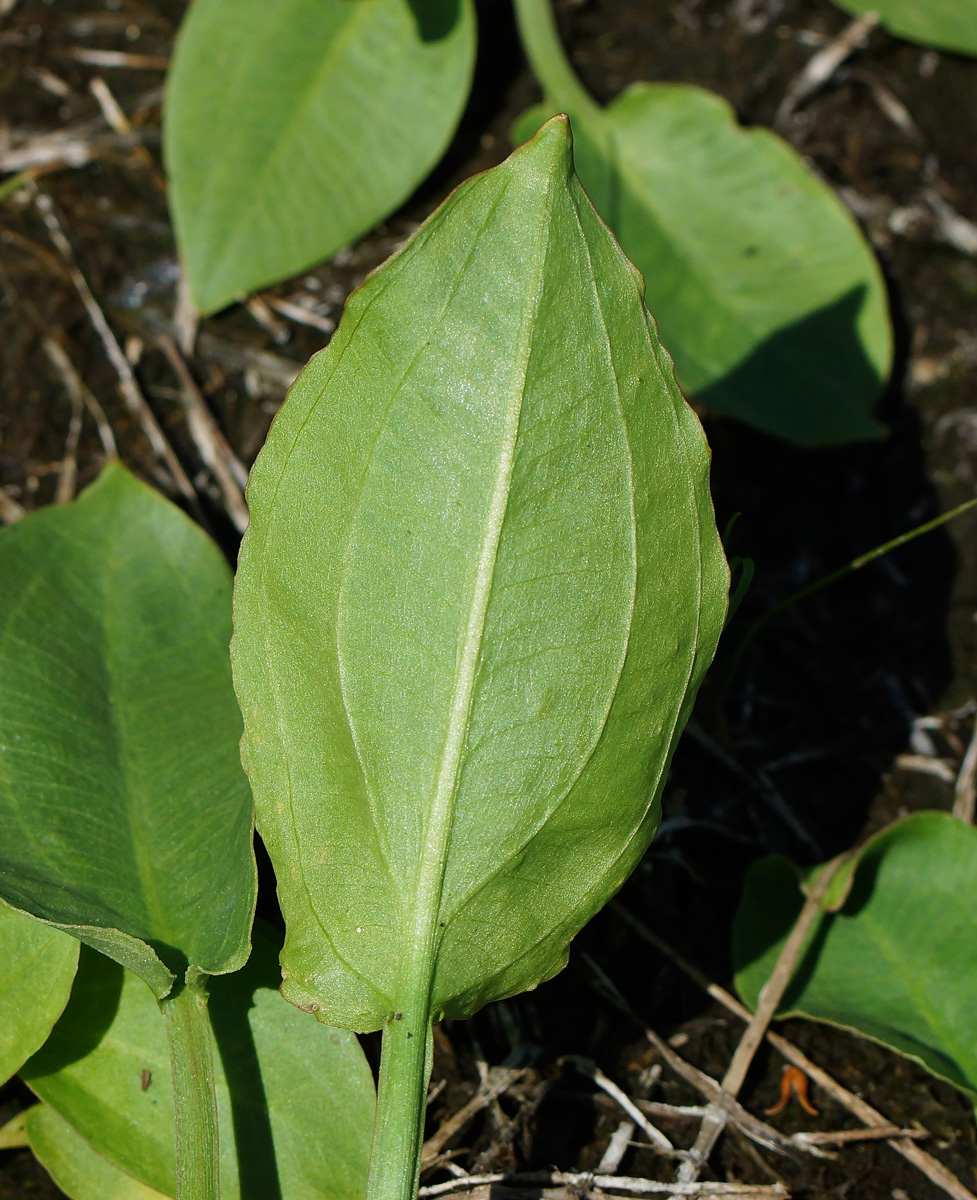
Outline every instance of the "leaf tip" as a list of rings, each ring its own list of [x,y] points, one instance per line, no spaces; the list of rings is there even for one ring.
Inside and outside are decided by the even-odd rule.
[[[529,141],[521,148],[521,152],[531,155],[543,165],[547,171],[563,170],[569,175],[573,169],[573,140],[569,116],[563,112],[553,116],[543,124]]]

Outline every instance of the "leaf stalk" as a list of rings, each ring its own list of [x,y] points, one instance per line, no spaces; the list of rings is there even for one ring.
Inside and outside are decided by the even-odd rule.
[[[176,1132],[176,1200],[220,1200],[218,1118],[213,1063],[212,1040],[206,988],[202,981],[188,981],[160,1002],[169,1045],[174,1094]]]
[[[563,48],[550,0],[515,0],[515,8],[520,35],[532,67],[542,86],[548,100],[559,106],[564,107],[582,119],[599,114],[600,109],[579,80],[570,63]]]
[[[433,1062],[433,1035],[426,994],[423,1005],[416,1005],[416,1011],[392,1014],[383,1032],[375,1132],[365,1200],[415,1200],[418,1189],[426,1093]]]

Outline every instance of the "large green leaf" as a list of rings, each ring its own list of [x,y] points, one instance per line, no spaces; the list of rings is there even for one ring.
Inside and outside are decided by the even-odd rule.
[[[768,130],[741,128],[731,107],[720,97],[696,87],[674,84],[634,84],[603,111],[585,94],[565,63],[543,0],[520,0],[518,5],[525,44],[548,97],[522,117],[515,131],[520,141],[554,112],[569,112],[577,138],[576,165],[585,188],[646,280],[648,303],[683,389],[715,408],[802,446],[818,446],[880,436],[885,429],[870,415],[892,362],[892,338],[884,283],[875,257],[833,191],[815,177],[787,144]]]
[[[78,957],[78,940],[0,902],[0,1083],[5,1082],[42,1045],[67,1003],[75,973]]]
[[[798,1015],[851,1029],[918,1061],[935,1074],[977,1098],[977,1040],[974,1033],[974,1015],[977,1011],[977,830],[943,813],[916,813],[890,827],[866,844],[857,858],[846,899],[838,896],[839,910],[821,915],[782,1002],[780,1016]],[[737,986],[745,1002],[753,1006],[802,903],[798,872],[785,858],[773,857],[756,864],[749,873],[734,927],[734,957]]]
[[[401,1011],[409,1038],[432,1012],[458,1016],[550,977],[565,963],[570,938],[625,880],[658,824],[658,797],[669,756],[722,627],[728,578],[708,496],[706,446],[697,422],[682,400],[645,311],[638,279],[573,177],[568,123],[560,118],[502,165],[461,186],[400,252],[354,294],[332,343],[302,372],[274,425],[249,482],[250,524],[236,583],[235,679],[245,718],[244,757],[255,789],[259,826],[274,861],[288,930],[283,958],[285,996],[336,1025],[371,1031]]]
[[[72,504],[42,510],[0,532],[0,858],[0,896],[11,905],[58,926],[139,973],[161,998],[188,964],[209,974],[235,969],[246,959],[255,888],[250,791],[238,759],[240,717],[232,690],[227,648],[230,631],[230,574],[218,549],[196,524],[118,465],[111,466]]]
[[[45,1105],[36,1105],[26,1114],[26,1130],[32,1151],[63,1192],[74,1200],[165,1200],[164,1194],[138,1181],[101,1156],[52,1109]]]
[[[209,1009],[216,1039],[216,1077],[220,1128],[222,1196],[227,1200],[363,1200],[373,1122],[374,1097],[372,1076],[355,1036],[316,1023],[284,1001],[278,993],[277,942],[256,929],[252,958],[242,971],[211,981]],[[76,985],[68,1008],[41,1052],[21,1072],[34,1091],[80,1134],[95,1150],[130,1175],[170,1196],[174,1191],[173,1100],[166,1035],[151,993],[137,977],[83,949]]]
[[[892,33],[910,40],[954,51],[973,55],[977,54],[977,3],[973,0],[834,0],[840,7],[855,15],[860,15],[873,11],[879,14],[882,25]]]
[[[196,0],[182,28],[167,86],[164,135],[171,201],[181,254],[197,307],[211,313],[241,294],[291,275],[342,248],[392,212],[426,176],[444,151],[464,107],[470,85],[474,53],[474,17],[470,0]]]

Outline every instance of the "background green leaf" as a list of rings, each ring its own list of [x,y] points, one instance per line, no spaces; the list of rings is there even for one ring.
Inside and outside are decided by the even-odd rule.
[[[568,106],[577,137],[576,165],[585,188],[646,280],[646,298],[683,390],[721,411],[802,446],[818,446],[880,436],[885,430],[870,414],[891,368],[892,344],[885,287],[877,262],[854,222],[830,188],[816,178],[783,140],[764,128],[742,129],[730,105],[709,91],[679,84],[636,84],[605,109],[578,110],[562,95],[528,112],[517,126],[516,137],[530,134],[543,117]]]
[[[39,1104],[29,1110],[26,1117],[26,1129],[32,1151],[63,1192],[74,1200],[163,1200],[164,1194],[138,1181],[98,1154],[50,1106]]]
[[[840,7],[856,16],[873,11],[879,14],[882,26],[894,34],[909,40],[971,55],[977,54],[977,5],[973,0],[880,0],[834,0]]]
[[[374,1095],[372,1074],[354,1035],[320,1025],[284,1001],[278,992],[277,939],[256,929],[252,956],[244,970],[211,981],[209,1010],[216,1040],[215,1066],[220,1128],[222,1195],[228,1200],[363,1200],[373,1124]],[[134,1177],[170,1196],[174,1191],[173,1100],[166,1035],[151,993],[138,978],[83,948],[76,984],[68,1008],[44,1047],[21,1072],[33,1090],[102,1155]]]
[[[42,1045],[67,1003],[78,960],[78,940],[0,902],[0,1083],[5,1082]]]
[[[353,241],[397,208],[435,165],[452,135],[467,98],[473,67],[475,36],[471,0],[219,0],[195,0],[181,29],[166,92],[164,143],[173,216],[182,257],[195,302],[204,313],[215,311],[241,294],[296,273]]]
[[[973,904],[977,881],[977,830],[943,813],[925,812],[905,818],[871,840],[858,856],[850,891],[839,913],[825,913],[815,927],[782,1004],[779,1016],[798,1015],[854,1030],[913,1059],[972,1096],[977,1096],[977,1039],[974,1035],[974,1015],[977,1010],[977,913]],[[737,989],[752,1008],[803,902],[796,870],[787,860],[772,856],[751,867],[734,926],[733,951]]]
[[[177,508],[115,464],[72,504],[45,509],[0,532],[0,826],[0,895],[10,904],[66,930],[139,973],[161,998],[189,964],[208,973],[233,970],[246,960],[255,886],[251,798],[238,756],[240,718],[231,685],[227,647],[230,630],[230,572],[213,542]]]
[[[290,393],[251,476],[251,520],[237,576],[233,658],[246,729],[244,756],[255,788],[260,828],[274,860],[287,927],[284,995],[338,1025],[376,1030],[395,1009],[424,1006],[429,996],[414,954],[436,957],[431,1006],[455,1017],[530,986],[563,967],[570,938],[623,882],[658,827],[657,799],[671,751],[722,627],[728,578],[708,496],[706,445],[646,317],[638,279],[572,176],[569,131],[559,119],[503,165],[464,184],[403,249],[353,295],[332,344],[309,364]]]

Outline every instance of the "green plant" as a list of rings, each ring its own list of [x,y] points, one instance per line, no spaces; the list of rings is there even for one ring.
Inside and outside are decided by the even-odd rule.
[[[926,3],[919,3],[915,0],[834,0],[840,7],[855,15],[863,15],[872,12],[877,13],[884,28],[898,36],[951,51],[973,55],[977,53],[977,21],[972,0],[930,0]]]
[[[195,523],[115,464],[74,503],[29,516],[0,535],[0,879],[0,935],[6,964],[0,998],[2,1079],[17,1069],[98,1153],[159,1191],[191,1199],[218,1195],[218,1124],[223,1073],[213,1062],[206,976],[238,971],[247,957],[255,892],[251,796],[237,753],[241,722],[231,684],[229,657],[231,577],[217,548]],[[266,1039],[264,1090],[291,1086],[268,1075],[268,1063],[317,1053],[283,1001],[264,1019],[271,1031],[254,1035],[259,1059]],[[120,988],[141,1017],[124,1046],[146,1046],[139,1062],[122,1069],[105,1033],[120,1003]],[[214,987],[218,1032],[248,1007],[255,985],[245,971]],[[224,1111],[225,1194],[235,1195],[234,1128],[240,1120],[240,1102],[232,1117]],[[283,1178],[302,1146],[303,1123],[284,1115]],[[358,1105],[364,1175],[372,1099]],[[96,1200],[102,1184],[80,1181],[73,1194],[80,1200]],[[44,1117],[43,1145],[53,1153],[55,1123]],[[79,940],[118,963],[85,953],[77,978]],[[356,1180],[331,1194],[355,1200]],[[360,1087],[371,1085],[360,1055]],[[143,1071],[156,1080],[153,1088],[139,1086]],[[335,1087],[338,1073],[332,1069],[321,1086]]]
[[[577,168],[584,186],[647,282],[647,299],[684,390],[711,405],[797,444],[814,446],[880,436],[884,429],[870,414],[891,367],[892,343],[884,284],[877,264],[855,224],[832,191],[814,176],[786,143],[767,129],[741,129],[729,104],[700,88],[674,84],[635,84],[603,110],[585,92],[565,57],[550,6],[540,0],[515,0],[524,44],[544,92],[544,102],[524,115],[516,129],[520,141],[557,110],[569,113],[575,125]]]
[[[22,1132],[76,1200],[175,1194],[182,1200],[251,1196],[413,1199],[434,1021],[531,987],[563,967],[571,937],[624,881],[656,831],[664,773],[725,619],[728,574],[708,497],[708,450],[649,321],[639,280],[574,178],[568,121],[558,117],[503,165],[466,183],[352,299],[331,346],[307,366],[276,421],[248,488],[252,517],[238,572],[233,660],[260,825],[275,865],[286,926],[282,992],[295,1005],[349,1031],[385,1030],[369,1182],[364,1178],[373,1107],[372,1084],[354,1037],[317,1023],[274,995],[274,950],[261,935],[244,971],[254,898],[250,794],[236,753],[240,726],[228,664],[229,575],[213,543],[173,507],[114,465],[73,504],[41,511],[0,534],[0,816],[11,832],[0,849],[0,896],[21,911],[4,918],[19,966],[9,1003],[32,991],[57,959],[60,989],[5,1051],[41,1099]],[[344,1113],[348,1137],[312,1136]]]
[[[223,1199],[363,1200],[376,1099],[370,1070],[354,1036],[313,1022],[278,995],[280,937],[258,925],[252,955],[244,969],[211,982],[210,1008],[215,1037],[215,1088],[220,1130],[220,1193]],[[137,977],[85,948],[69,1006],[41,1051],[28,1061],[20,1074],[44,1103],[27,1116],[27,1137],[36,1155],[75,1200],[101,1200],[106,1178],[131,1179],[165,1197],[175,1195],[172,1078],[166,1039],[150,993]],[[78,1139],[97,1153],[77,1162],[72,1147]]]
[[[335,252],[371,228],[403,202],[441,156],[461,114],[471,81],[474,52],[474,20],[471,0],[275,0],[196,0],[181,30],[167,88],[165,143],[174,224],[196,303],[203,312],[215,311],[244,293],[296,272]]]
[[[294,386],[253,472],[248,496],[252,513],[236,582],[235,680],[245,720],[243,755],[255,792],[259,826],[275,865],[288,934],[282,958],[285,996],[326,1021],[360,1031],[384,1029],[370,1200],[409,1200],[415,1189],[433,1018],[468,1015],[489,1001],[530,987],[561,969],[571,936],[623,882],[654,833],[664,769],[722,625],[728,580],[707,494],[705,445],[647,321],[638,280],[573,178],[567,121],[557,118],[502,166],[463,185],[403,249],[353,297],[334,339]]]
[[[977,1007],[977,929],[972,900],[977,871],[977,829],[945,813],[922,812],[898,821],[868,841],[832,883],[780,1007],[779,1016],[803,1016],[857,1031],[911,1058],[964,1091],[972,1100],[977,1098],[977,1052],[973,1032],[973,1015]],[[749,872],[735,922],[733,952],[738,990],[746,1003],[753,1007],[802,904],[804,880],[810,876],[778,856],[760,860]]]
[[[740,129],[728,104],[701,89],[672,84],[637,85],[601,110],[580,85],[561,46],[548,0],[516,0],[524,46],[546,96],[517,126],[521,142],[557,111],[570,114],[577,139],[577,167],[589,195],[647,281],[648,299],[683,388],[716,408],[800,445],[817,446],[881,436],[885,429],[870,415],[892,362],[892,339],[883,280],[872,252],[832,191],[772,131]],[[180,37],[167,89],[165,144],[174,221],[191,292],[205,314],[332,254],[392,212],[433,167],[453,130],[470,86],[474,36],[471,0],[297,0],[268,7],[259,1],[196,0]]]

